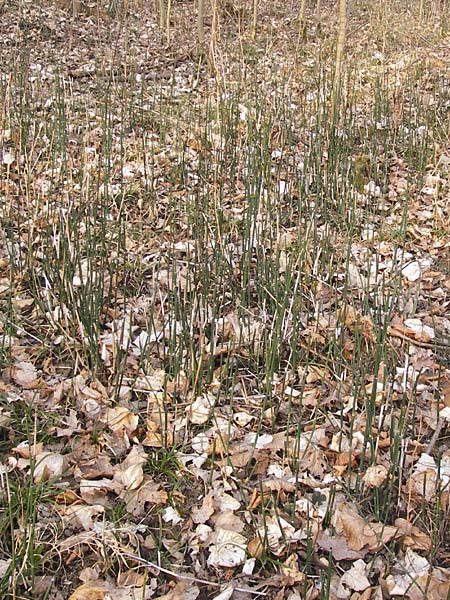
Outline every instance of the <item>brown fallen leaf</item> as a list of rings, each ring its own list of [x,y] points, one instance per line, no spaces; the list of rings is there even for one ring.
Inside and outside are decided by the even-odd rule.
[[[35,464],[33,474],[34,482],[37,483],[42,480],[46,481],[50,479],[61,477],[64,467],[64,459],[62,455],[58,453],[48,452],[41,452],[35,456]]]
[[[136,429],[140,418],[124,406],[118,406],[111,408],[107,408],[105,412],[101,417],[101,421],[107,425],[113,432],[124,431],[130,436]]]
[[[17,453],[23,458],[28,459],[34,457],[43,452],[43,443],[38,443],[30,445],[28,441],[24,441],[16,446],[17,447],[12,448],[12,451]]]
[[[173,589],[169,592],[161,596],[157,596],[154,600],[193,600],[197,597],[200,592],[196,586],[193,586],[192,582],[186,581],[178,581]]]
[[[114,482],[116,485],[116,491],[119,492],[123,489],[128,490],[135,490],[140,486],[144,479],[143,466],[148,461],[148,456],[142,446],[133,446],[128,455],[121,463],[114,468]]]
[[[191,514],[192,521],[196,524],[203,524],[207,522],[211,517],[214,513],[214,497],[212,493],[208,493],[203,499],[201,507],[193,507]]]
[[[70,596],[68,600],[105,600],[107,594],[110,590],[110,586],[105,582],[97,580],[84,583],[74,590],[74,591]]]
[[[62,512],[66,519],[67,525],[70,525],[75,531],[81,529],[85,531],[91,531],[94,527],[94,517],[104,513],[104,507],[100,505],[83,505],[73,504],[66,507]]]
[[[17,362],[11,369],[11,375],[15,383],[21,387],[25,389],[35,389],[39,384],[39,380],[38,375],[36,369],[32,363],[28,362]]]
[[[374,324],[372,320],[369,316],[360,314],[355,308],[348,304],[338,311],[338,319],[353,333],[357,332],[363,335],[366,340],[375,343],[376,341],[376,336],[374,332]]]
[[[343,536],[334,536],[327,530],[320,532],[316,540],[316,543],[319,548],[327,552],[331,552],[335,560],[339,561],[344,560],[355,560],[366,557],[367,550],[357,551],[350,549],[346,540]]]
[[[436,471],[432,469],[427,469],[422,471],[414,472],[409,478],[406,485],[408,490],[408,493],[413,500],[417,500],[417,502],[422,502],[424,498],[428,501],[430,501],[436,498],[437,482],[438,477]]]
[[[398,532],[395,537],[400,540],[401,546],[405,549],[409,547],[414,550],[430,552],[432,548],[432,541],[429,535],[423,532],[407,520],[402,518],[395,519],[395,526],[398,527]]]
[[[387,526],[382,523],[368,523],[350,506],[343,504],[337,512],[334,520],[334,524],[337,532],[341,533],[345,536],[349,549],[357,551],[362,551],[366,548],[368,552],[375,552],[394,537],[397,531],[397,527]]]
[[[375,466],[368,467],[362,479],[369,488],[377,488],[381,486],[386,479],[388,474],[388,470],[382,465],[373,465]]]
[[[146,575],[141,573],[136,572],[134,569],[130,569],[119,573],[117,580],[117,585],[123,587],[136,587],[141,588],[144,586],[146,579]]]
[[[136,490],[124,491],[122,495],[126,503],[127,510],[135,517],[141,518],[145,515],[148,509],[148,505],[162,505],[166,503],[169,495],[161,488],[160,484],[154,481],[148,476],[144,475],[144,483]]]
[[[355,562],[351,568],[342,575],[340,582],[344,585],[352,590],[359,592],[363,591],[370,587],[370,582],[367,576],[369,571],[369,568],[361,558]]]
[[[291,554],[286,560],[285,562],[280,565],[282,575],[281,580],[281,585],[292,586],[296,584],[301,583],[305,578],[305,574],[299,570],[298,563],[298,556],[295,554]]]

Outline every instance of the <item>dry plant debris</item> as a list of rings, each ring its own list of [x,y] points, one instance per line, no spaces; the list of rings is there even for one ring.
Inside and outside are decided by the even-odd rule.
[[[320,19],[311,8],[305,40],[299,33],[298,6],[261,1],[256,39],[250,35],[250,5],[219,3],[219,35],[203,58],[196,53],[192,2],[174,2],[169,20],[172,40],[167,44],[153,6],[120,2],[72,4],[7,0],[1,7],[0,242],[0,324],[2,369],[0,383],[0,596],[9,598],[193,600],[197,598],[375,599],[397,598],[441,600],[450,596],[450,247],[449,36],[438,1],[419,19],[411,3],[357,1],[350,14],[339,122],[329,122],[336,20],[333,3],[323,3]]]

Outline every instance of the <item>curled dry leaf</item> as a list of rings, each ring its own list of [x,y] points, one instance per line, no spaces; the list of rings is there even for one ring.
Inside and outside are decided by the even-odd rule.
[[[341,578],[340,583],[344,585],[352,590],[357,591],[363,591],[371,586],[370,582],[367,577],[368,567],[362,559],[358,559],[354,564]]]
[[[245,529],[245,525],[241,519],[231,511],[226,511],[224,512],[220,512],[212,517],[212,521],[216,528],[221,528],[240,533]]]
[[[30,445],[28,441],[24,441],[19,444],[11,450],[19,454],[23,458],[28,459],[32,457],[36,457],[38,455],[43,453],[43,443],[38,443]]]
[[[39,384],[38,376],[37,372],[33,364],[29,362],[18,362],[12,367],[11,371],[11,375],[15,383],[19,386],[25,389],[33,389]]]
[[[44,480],[61,477],[64,465],[64,459],[61,454],[49,452],[42,452],[36,455],[35,460],[35,466],[33,472],[34,483],[37,483],[43,479]]]
[[[238,510],[241,506],[240,502],[234,498],[229,494],[223,492],[223,490],[218,490],[214,496],[214,503],[221,512],[230,511],[234,511]]]
[[[141,445],[156,448],[162,448],[166,440],[164,440],[162,435],[160,432],[160,425],[151,419],[149,417],[147,420],[147,430],[146,435]],[[172,443],[171,439],[168,443]]]
[[[371,318],[366,315],[362,315],[351,306],[348,304],[338,312],[338,319],[345,324],[348,329],[353,332],[357,331],[362,334],[365,339],[371,342],[376,342],[376,336],[374,330],[374,324]]]
[[[377,465],[369,467],[363,477],[363,480],[368,487],[373,488],[378,488],[383,484],[386,479],[388,474],[388,470],[382,465]]]
[[[345,537],[332,535],[327,529],[319,532],[316,540],[317,546],[327,552],[331,552],[334,558],[339,561],[342,560],[355,560],[364,557],[367,553],[367,549],[357,551],[349,548],[348,543]]]
[[[286,546],[292,538],[295,532],[295,528],[283,518],[276,516],[272,516],[267,518],[262,526],[258,528],[259,537],[267,547],[265,549],[278,556],[282,554],[285,550]]]
[[[401,596],[413,600],[423,600],[424,596],[424,589],[429,589],[429,582],[427,585],[430,569],[430,564],[426,558],[416,554],[412,549],[407,549],[403,558],[397,561],[394,573],[388,576],[386,580],[388,592],[392,596]],[[427,594],[429,600],[432,597]]]
[[[348,546],[350,550],[375,552],[392,539],[397,532],[397,527],[387,526],[380,522],[368,523],[350,506],[343,504],[335,515],[334,522],[337,533],[345,536]]]
[[[107,506],[108,502],[107,495],[109,491],[113,491],[115,488],[113,483],[110,479],[105,478],[97,480],[80,480],[80,496],[88,505],[100,505]]]
[[[239,411],[235,413],[234,412],[233,418],[234,422],[240,427],[245,427],[251,423],[255,420],[254,416],[245,411]]]
[[[161,596],[157,596],[154,600],[195,600],[199,596],[200,592],[199,588],[190,582],[181,580],[177,582],[174,588],[169,592]]]
[[[69,600],[105,600],[107,594],[111,587],[105,582],[98,580],[85,582],[75,589],[74,592],[70,595]]]
[[[9,568],[10,565],[12,561],[12,559],[3,560],[5,559],[0,559],[0,577],[4,577]]]
[[[144,477],[143,468],[142,464],[136,463],[120,469],[116,471],[114,477],[114,481],[121,486],[126,490],[134,490],[138,488],[141,484]]]
[[[101,420],[114,432],[125,430],[130,435],[136,430],[139,421],[139,417],[131,412],[125,406],[119,406],[112,408],[108,408]]]
[[[10,426],[11,422],[11,412],[4,409],[4,407],[0,407],[0,428],[7,428]]]
[[[136,587],[141,588],[145,585],[146,577],[144,573],[139,573],[132,569],[122,572],[120,572],[117,578],[117,583],[119,586],[130,587]]]
[[[214,497],[212,493],[208,493],[204,498],[201,507],[193,507],[191,514],[192,519],[195,524],[203,524],[207,522],[211,517],[214,513]]]
[[[402,274],[408,281],[413,282],[417,281],[421,276],[424,268],[429,267],[429,263],[423,264],[418,261],[413,261],[402,268]]]
[[[263,555],[264,551],[264,544],[260,537],[256,536],[250,540],[247,546],[247,551],[249,555],[255,559],[259,559]]]
[[[397,518],[395,524],[399,530],[396,536],[400,541],[401,546],[405,549],[409,547],[414,550],[430,552],[432,548],[432,541],[429,535],[423,532],[417,527],[405,519],[401,518]]]
[[[423,498],[428,501],[431,501],[436,498],[437,480],[437,472],[431,469],[426,470],[413,473],[407,483],[408,492],[412,497]]]
[[[215,404],[215,398],[210,394],[204,394],[198,397],[191,405],[187,407],[186,411],[188,416],[190,420],[193,424],[200,425],[205,424],[208,420],[210,416],[212,410]]]
[[[175,525],[183,521],[183,519],[178,512],[173,507],[169,506],[164,510],[163,514],[163,518],[164,522],[169,523],[173,525]]]
[[[404,325],[413,333],[415,338],[421,341],[427,342],[435,338],[435,333],[434,329],[424,324],[421,319],[417,318],[413,318],[404,320]]]
[[[301,583],[305,578],[305,574],[299,570],[298,565],[298,558],[296,554],[291,554],[281,566],[282,580],[282,584],[286,585],[290,585]]]
[[[135,490],[140,486],[144,478],[143,465],[148,461],[148,455],[141,446],[133,446],[130,452],[123,462],[116,467],[114,474],[114,482],[126,490]]]
[[[234,591],[234,586],[231,584],[229,584],[216,596],[211,600],[229,600],[233,597]]]
[[[72,504],[64,509],[64,514],[67,520],[67,524],[71,526],[74,530],[82,528],[85,532],[92,530],[94,526],[94,522],[93,518],[104,512],[104,507],[101,505],[80,505]]]
[[[207,563],[213,567],[227,567],[232,568],[244,563],[246,555],[246,548],[247,542],[246,538],[237,532],[226,530],[218,527],[212,536],[213,542],[209,549],[210,554]]]
[[[168,496],[166,492],[160,488],[160,484],[153,481],[150,477],[144,476],[144,482],[138,489],[129,491],[124,494],[127,510],[135,517],[142,518],[148,511],[148,505],[152,506],[165,504],[167,502]]]
[[[69,600],[146,600],[153,596],[153,592],[149,588],[149,586],[142,587],[126,586],[117,586],[112,583],[96,579],[82,584],[70,595]]]

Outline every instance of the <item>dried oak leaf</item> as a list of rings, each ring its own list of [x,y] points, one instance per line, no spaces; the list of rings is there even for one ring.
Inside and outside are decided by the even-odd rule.
[[[114,491],[115,487],[113,482],[110,479],[105,478],[98,480],[80,480],[80,496],[88,505],[97,505],[108,506],[108,500],[107,496],[109,491]]]
[[[79,505],[73,504],[68,506],[62,511],[72,529],[82,529],[85,531],[91,531],[94,527],[94,518],[105,511],[103,505]]]
[[[426,558],[419,555],[409,548],[408,548],[402,558],[398,560],[396,565],[393,566],[392,575],[389,575],[386,580],[387,588],[391,596],[399,596],[411,600],[441,600],[448,597],[450,590],[450,572],[448,569],[436,568],[432,568],[430,564]]]
[[[193,507],[191,514],[192,519],[193,523],[198,524],[203,524],[207,522],[211,517],[214,513],[214,498],[213,493],[209,493],[204,497],[201,508]]]
[[[147,585],[145,588],[140,587],[118,586],[111,583],[96,579],[82,584],[75,590],[69,598],[69,600],[108,600],[112,599],[117,600],[147,600],[152,594]]]
[[[427,470],[415,472],[411,475],[407,482],[408,493],[414,498],[414,497],[421,501],[425,498],[425,500],[430,501],[436,498],[437,482],[438,477],[436,471],[432,469],[427,469]]]

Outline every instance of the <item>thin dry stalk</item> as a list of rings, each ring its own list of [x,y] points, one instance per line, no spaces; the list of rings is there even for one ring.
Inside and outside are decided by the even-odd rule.
[[[159,10],[159,26],[161,30],[163,30],[166,22],[166,11],[165,0],[159,0],[158,4]]]
[[[171,0],[167,0],[166,13],[165,17],[166,23],[165,22],[166,30],[166,40],[168,46],[170,43],[170,20],[171,4]]]
[[[419,25],[422,25],[424,12],[424,0],[419,0],[419,11],[418,9],[419,17]]]
[[[197,30],[199,50],[199,54],[202,54],[204,51],[205,40],[204,21],[204,11],[205,7],[204,4],[204,0],[198,0],[197,9],[198,7],[197,24]]]
[[[347,0],[339,0],[339,26],[336,50],[335,69],[333,86],[332,109],[332,122],[335,122],[336,114],[339,102],[342,83],[341,81],[342,77],[342,64],[346,38],[347,24]]]
[[[259,10],[258,4],[258,0],[253,0],[252,5],[252,31],[251,33],[253,41],[256,37],[256,34],[258,18],[258,8]]]
[[[299,33],[298,31],[299,43],[302,39],[303,42],[306,38],[306,36],[307,26],[305,17],[306,7],[306,0],[301,0],[299,11],[298,19],[299,21]]]

